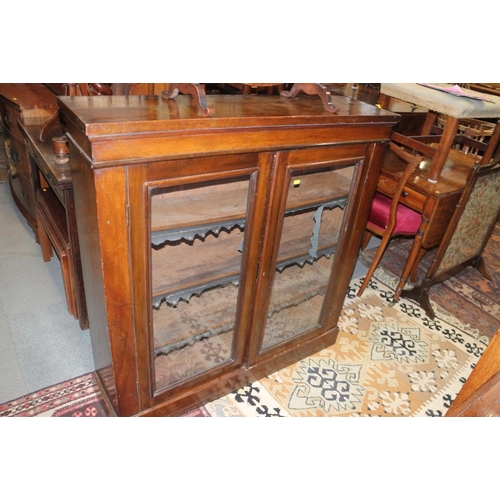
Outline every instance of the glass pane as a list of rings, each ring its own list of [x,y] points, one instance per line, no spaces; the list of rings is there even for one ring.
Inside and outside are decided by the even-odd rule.
[[[153,190],[151,196],[151,257],[152,317],[154,341],[154,365],[156,390],[160,391],[233,360],[234,327],[236,315],[249,186],[249,178],[183,185]]]
[[[315,328],[320,324],[324,298],[329,281],[350,187],[354,166],[350,166],[342,169],[292,175],[289,186],[283,228],[280,240],[276,270],[272,287],[270,303],[262,347],[263,350]]]

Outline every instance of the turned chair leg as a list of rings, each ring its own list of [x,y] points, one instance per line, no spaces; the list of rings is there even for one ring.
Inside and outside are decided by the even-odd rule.
[[[38,230],[39,242],[41,247],[42,253],[42,257],[45,262],[49,262],[53,256],[53,252],[52,245],[49,239],[44,227],[40,221],[41,219],[38,215]]]
[[[382,239],[380,244],[374,257],[371,265],[367,272],[362,284],[357,294],[358,297],[361,297],[378,265],[383,256],[384,253],[389,243],[391,236],[390,234],[386,234]],[[366,238],[366,232],[365,235]]]
[[[419,252],[411,270],[410,276],[410,280],[413,284],[414,283],[418,280],[417,276],[418,268],[423,257],[426,253],[428,251],[424,248],[420,248]]]
[[[393,300],[395,301],[399,300],[400,297],[408,278],[421,252],[422,233],[423,232],[419,231],[416,236],[410,251],[404,268],[398,285],[397,285],[395,293]]]

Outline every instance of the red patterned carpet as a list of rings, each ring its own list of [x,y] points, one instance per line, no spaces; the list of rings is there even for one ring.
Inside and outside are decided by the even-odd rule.
[[[104,399],[101,395],[96,381],[93,374],[88,374],[54,386],[46,388],[10,402],[0,405],[0,417],[19,417],[52,416],[56,417],[73,416],[78,417],[113,416]]]
[[[90,373],[80,377],[49,387],[4,404],[0,405],[0,417],[116,417],[115,413],[102,395],[94,374]],[[188,417],[210,417],[209,413],[203,407],[182,416]]]

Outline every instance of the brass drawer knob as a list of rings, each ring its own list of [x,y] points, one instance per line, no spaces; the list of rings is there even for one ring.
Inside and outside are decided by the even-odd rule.
[[[21,157],[19,153],[16,149],[12,149],[11,152],[11,159],[13,162],[13,163],[17,165],[18,164],[21,162]]]
[[[4,121],[6,125],[6,126],[10,128],[12,121],[12,119],[9,113],[7,112],[6,112],[4,117]]]

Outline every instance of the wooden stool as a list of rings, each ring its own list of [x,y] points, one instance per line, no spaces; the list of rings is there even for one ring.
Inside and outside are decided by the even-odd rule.
[[[428,178],[428,182],[435,183],[441,174],[458,131],[460,119],[478,119],[491,118],[497,121],[500,117],[500,97],[481,93],[470,90],[464,91],[471,97],[461,97],[436,89],[413,83],[388,83],[381,84],[379,104],[383,108],[387,108],[391,97],[429,110],[426,121],[423,126],[421,134],[425,136],[429,134],[440,113],[445,119],[445,126],[437,147],[429,149],[415,137],[407,137],[405,145],[434,159]],[[491,146],[485,153],[484,162],[489,161],[494,154],[498,143],[498,137],[492,137],[489,144]],[[441,85],[440,88],[448,88],[448,85]]]

